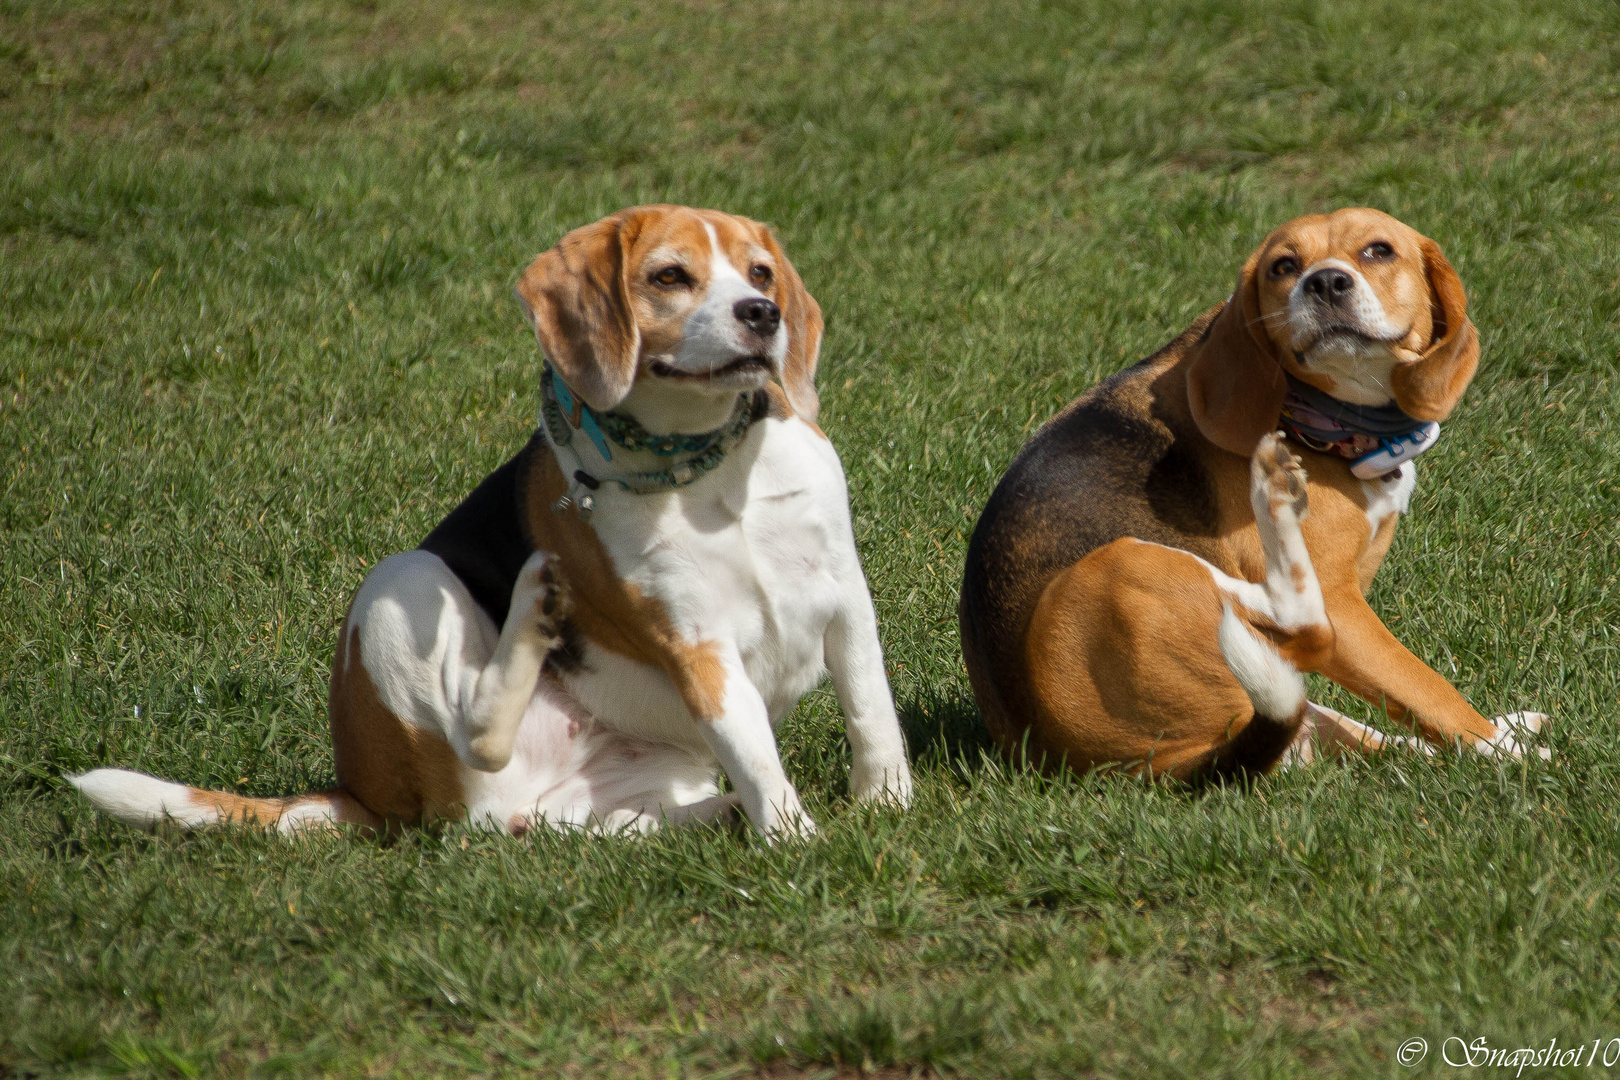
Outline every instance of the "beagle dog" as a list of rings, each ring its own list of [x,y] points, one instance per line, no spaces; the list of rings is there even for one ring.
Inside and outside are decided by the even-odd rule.
[[[1078,768],[1112,767],[1194,781],[1265,773],[1283,759],[1424,742],[1387,736],[1307,700],[1301,672],[1318,672],[1415,727],[1429,744],[1463,743],[1490,754],[1522,754],[1518,736],[1538,730],[1544,716],[1523,712],[1488,722],[1448,682],[1401,646],[1364,599],[1414,491],[1417,454],[1431,445],[1476,371],[1480,349],[1459,278],[1435,243],[1385,213],[1360,208],[1296,218],[1271,233],[1243,266],[1235,292],[1159,352],[1098,385],[1059,413],[1025,445],[991,497],[970,541],[959,609],[964,657],[982,716],[1002,748]]]
[[[415,549],[379,561],[354,596],[337,643],[328,704],[338,787],[324,793],[265,800],[194,789],[126,770],[100,769],[72,779],[99,809],[130,823],[253,821],[287,832],[337,821],[382,828],[452,817],[519,834],[540,823],[617,831],[712,819],[738,805],[764,836],[814,832],[779,758],[773,727],[828,672],[848,720],[854,798],[907,803],[912,782],[882,657],[874,609],[856,552],[841,461],[820,428],[814,379],[822,331],[821,312],[767,226],[720,212],[654,204],[625,210],[566,235],[525,270],[516,288],[544,354],[542,424],[527,445],[476,487]],[[723,768],[734,793],[720,795],[716,767]]]

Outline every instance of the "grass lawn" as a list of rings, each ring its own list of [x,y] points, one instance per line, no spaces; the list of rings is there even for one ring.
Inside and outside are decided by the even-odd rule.
[[[361,0],[338,2],[0,0],[0,1076],[816,1076],[1399,1077],[1437,1072],[1444,1038],[1567,1048],[1620,1033],[1620,8],[1575,0],[1441,4],[1207,0],[963,3]],[[262,796],[329,784],[324,687],[338,620],[368,565],[415,542],[532,430],[540,358],[510,289],[518,269],[567,230],[625,205],[653,200],[725,208],[772,222],[826,314],[822,421],[841,453],[919,787],[910,813],[868,812],[848,804],[839,710],[829,690],[812,693],[780,732],[787,764],[824,833],[776,848],[727,832],[674,832],[634,841],[554,833],[507,839],[453,826],[385,846],[343,835],[292,842],[248,831],[145,835],[96,817],[59,774],[109,763]],[[1489,715],[1535,706],[1551,714],[1552,764],[1404,755],[1279,775],[1246,794],[1014,773],[986,752],[957,648],[956,594],[967,533],[1000,473],[1033,428],[1103,375],[1145,355],[1229,292],[1242,259],[1270,228],[1297,213],[1360,203],[1385,208],[1438,240],[1462,275],[1485,347],[1480,376],[1434,452],[1372,599],[1392,630]],[[1432,1047],[1416,1070],[1395,1055],[1411,1035]],[[1317,686],[1325,701],[1366,718],[1341,692]]]

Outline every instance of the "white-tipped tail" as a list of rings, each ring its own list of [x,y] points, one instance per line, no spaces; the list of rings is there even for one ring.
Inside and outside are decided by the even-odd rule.
[[[220,810],[197,799],[193,789],[135,771],[103,768],[67,778],[101,811],[128,824],[148,828],[168,820],[190,827],[209,825],[221,820]]]
[[[1228,666],[1249,697],[1257,715],[1276,721],[1290,721],[1300,716],[1306,704],[1306,689],[1302,675],[1269,644],[1260,640],[1236,614],[1230,604],[1225,604],[1218,634],[1221,652]]]
[[[222,791],[210,791],[172,783],[143,773],[118,769],[98,769],[81,775],[67,777],[100,811],[131,825],[150,829],[166,821],[192,829],[227,822],[259,825],[288,835],[339,824],[355,824],[377,831],[385,822],[341,789],[282,798],[253,798]]]

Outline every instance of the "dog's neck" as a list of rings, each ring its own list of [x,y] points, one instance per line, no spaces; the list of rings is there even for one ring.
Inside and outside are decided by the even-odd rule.
[[[1375,440],[1408,435],[1424,426],[1425,422],[1409,416],[1392,401],[1375,406],[1346,401],[1308,384],[1285,372],[1288,388],[1279,422],[1289,432],[1307,444],[1335,445],[1348,442],[1359,436]]]
[[[605,484],[635,494],[654,494],[684,487],[712,471],[768,412],[768,398],[762,389],[747,394],[733,390],[726,395],[729,411],[719,424],[694,432],[651,430],[626,410],[597,413],[584,404],[548,364],[542,378],[541,427],[570,489],[552,508],[559,513],[573,508],[587,520],[594,511],[597,493]]]
[[[1285,373],[1289,385],[1277,424],[1290,439],[1311,450],[1335,455],[1351,462],[1351,474],[1363,479],[1380,477],[1386,480],[1397,475],[1404,464],[1432,448],[1439,436],[1439,424],[1412,418],[1395,403],[1374,407],[1347,402]]]

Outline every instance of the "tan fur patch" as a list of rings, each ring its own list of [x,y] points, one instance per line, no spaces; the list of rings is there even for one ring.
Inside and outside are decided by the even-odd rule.
[[[460,817],[464,812],[464,798],[459,776],[460,765],[450,744],[436,733],[424,731],[399,719],[384,705],[359,655],[359,629],[346,623],[336,651],[329,693],[329,718],[338,782],[369,810],[387,819],[414,824],[434,817]]]
[[[1360,592],[1364,595],[1370,588],[1375,576],[1392,544],[1399,515],[1391,512],[1380,521],[1376,532],[1369,541],[1357,559],[1357,579]]]
[[[601,648],[662,670],[671,678],[692,716],[700,720],[718,719],[724,708],[726,675],[717,644],[708,641],[688,642],[673,626],[662,603],[619,577],[594,528],[570,514],[556,514],[549,508],[566,490],[566,483],[550,451],[538,444],[529,458],[523,498],[529,539],[536,549],[557,554],[559,570],[573,598],[572,624],[591,642]]]
[[[383,827],[383,820],[371,812],[346,791],[340,788],[299,796],[264,799],[246,797],[227,792],[191,788],[190,797],[194,805],[213,809],[218,813],[222,822],[258,825],[273,829],[287,811],[309,804],[323,803],[332,815],[332,823],[357,825],[375,831]]]
[[[1175,776],[1241,729],[1254,712],[1247,696],[1222,659],[1216,634],[1222,599],[1209,574],[1186,554],[1125,539],[1097,549],[1053,579],[1037,605],[1026,642],[1028,672],[1039,712],[1034,719],[1035,749],[1064,758],[1076,769],[1117,762]]]
[[[210,808],[218,813],[222,821],[274,827],[291,800],[283,798],[260,799],[242,796],[228,792],[191,788],[189,793],[192,803],[200,808]]]

